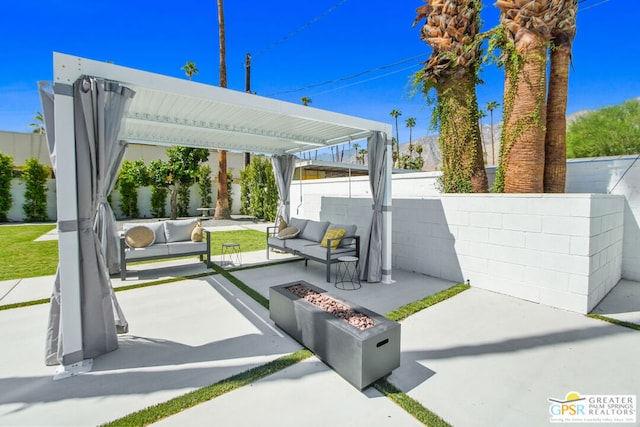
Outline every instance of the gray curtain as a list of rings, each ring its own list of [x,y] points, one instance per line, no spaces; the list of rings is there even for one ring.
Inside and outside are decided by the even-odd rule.
[[[75,82],[73,88],[74,105],[78,216],[77,228],[79,236],[80,258],[81,302],[83,345],[83,358],[91,358],[118,349],[117,332],[127,332],[128,325],[121,310],[110,282],[107,261],[111,250],[116,252],[117,244],[115,218],[111,209],[106,201],[106,197],[112,189],[124,154],[124,145],[117,141],[123,117],[134,94],[131,90],[116,83],[85,77]],[[59,325],[60,305],[60,294],[59,275],[57,275],[52,300],[47,338],[46,359],[47,364],[64,363],[60,337],[63,333]],[[55,141],[48,143],[55,150]],[[50,120],[45,115],[45,124]],[[59,227],[67,227],[59,223]],[[46,114],[47,108],[42,107]]]
[[[386,145],[386,137],[382,132],[377,132],[368,138],[367,150],[369,163],[368,165],[370,186],[373,199],[373,212],[371,222],[367,234],[363,236],[360,257],[360,279],[370,282],[380,282],[382,275],[382,210],[384,198],[386,169],[387,165],[386,158],[387,154]]]
[[[271,157],[271,160],[278,190],[280,200],[276,217],[277,218],[281,215],[288,223],[290,219],[290,189],[295,169],[296,156],[289,154],[287,155],[275,155]]]

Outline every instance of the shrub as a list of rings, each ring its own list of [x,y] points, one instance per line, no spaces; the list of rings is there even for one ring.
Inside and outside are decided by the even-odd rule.
[[[151,212],[155,218],[162,218],[166,217],[166,209],[167,189],[162,187],[151,186]]]
[[[117,185],[120,195],[120,208],[121,212],[124,217],[136,218],[140,218],[140,212],[138,206],[138,188],[146,184],[147,178],[147,170],[142,160],[137,160],[133,162],[125,160],[122,165],[118,179]]]
[[[211,175],[212,171],[209,165],[201,165],[198,170],[198,186],[200,201],[200,207],[212,207],[212,196]]]
[[[26,161],[22,176],[21,178],[25,181],[25,202],[22,206],[27,221],[47,221],[47,190],[46,185],[47,179],[51,174],[51,169],[43,165],[36,158],[31,158]]]
[[[277,213],[277,205],[279,197],[271,164],[269,159],[261,159],[257,157],[253,157],[250,165],[245,168],[241,173],[242,183],[241,201],[242,205],[241,212],[245,214],[270,221],[274,221]]]
[[[182,184],[178,186],[178,203],[177,207],[178,209],[177,216],[189,216],[188,210],[190,202],[190,185],[186,184]]]
[[[7,222],[7,214],[12,206],[11,185],[12,175],[14,167],[12,156],[0,153],[0,222]]]
[[[233,202],[232,197],[232,193],[233,175],[232,170],[229,169],[227,172],[227,186],[228,204],[229,212],[232,212],[232,204]]]

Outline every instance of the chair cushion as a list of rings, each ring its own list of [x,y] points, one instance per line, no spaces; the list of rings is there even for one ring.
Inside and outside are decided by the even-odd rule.
[[[306,225],[303,231],[301,231],[300,236],[301,238],[319,243],[322,239],[329,225],[329,221],[317,221],[309,220]]]
[[[327,248],[328,244],[328,239],[337,239],[331,241],[331,249],[334,250],[337,248],[341,241],[341,239],[345,234],[346,230],[345,229],[329,227],[325,233],[325,234],[321,241],[320,246]]]
[[[164,229],[167,243],[174,242],[183,241],[187,241],[191,240],[191,234],[193,230],[197,224],[198,218],[183,220],[170,220],[164,221]]]
[[[139,225],[128,229],[125,233],[124,238],[126,244],[131,248],[144,248],[153,244],[155,240],[155,235],[153,231],[149,228],[143,225]]]
[[[166,241],[164,229],[164,225],[162,221],[155,221],[157,222],[134,223],[127,223],[123,224],[123,231],[125,232],[134,227],[138,226],[143,225],[153,231],[155,236],[154,244],[162,243],[166,243]]]
[[[349,225],[343,224],[335,224],[331,223],[330,227],[339,229],[341,228],[346,230],[344,236],[355,236],[357,231],[357,226],[354,224]],[[354,241],[354,239],[346,237],[340,241],[339,247],[345,247],[351,245]]]
[[[294,227],[287,227],[278,232],[277,237],[279,239],[288,239],[296,237],[299,233],[300,231],[298,228]]]
[[[299,229],[301,233],[303,232],[309,220],[305,219],[297,218],[291,218],[288,224],[288,227],[295,227]]]

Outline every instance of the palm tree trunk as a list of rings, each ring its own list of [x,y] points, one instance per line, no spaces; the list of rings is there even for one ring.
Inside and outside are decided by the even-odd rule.
[[[545,146],[544,192],[553,193],[561,193],[565,192],[566,170],[566,113],[569,69],[571,54],[571,46],[564,44],[553,49],[550,58],[551,62],[547,108],[547,124]]]
[[[228,203],[227,178],[227,151],[221,150],[219,154],[218,183],[217,188],[218,192],[214,219],[230,219],[230,211]]]
[[[478,108],[475,93],[475,83],[469,74],[465,72],[464,77],[459,75],[442,83],[437,89],[439,106],[444,110],[440,118],[441,124],[440,143],[442,154],[443,190],[448,193],[459,192],[466,192],[483,193],[488,191],[487,177],[484,165],[477,115]]]
[[[545,98],[546,90],[546,44],[542,38],[527,30],[523,30],[521,38],[516,42],[516,50],[524,61],[517,74],[505,80],[507,86],[505,90],[505,119],[503,131],[503,147],[501,147],[500,165],[504,174],[504,184],[503,191],[507,193],[541,193],[543,189],[544,167],[544,146],[546,114]],[[514,68],[515,64],[510,64],[506,66]]]
[[[219,150],[219,163],[216,207],[214,219],[231,219],[228,201],[227,178],[227,150]],[[218,9],[219,31],[219,35],[220,65],[219,69],[220,79],[220,87],[227,88],[226,57],[226,45],[225,32],[224,15],[223,0],[217,0]]]

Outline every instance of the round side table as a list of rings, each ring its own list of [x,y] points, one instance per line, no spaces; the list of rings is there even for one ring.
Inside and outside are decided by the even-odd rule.
[[[361,288],[361,285],[359,277],[359,258],[352,256],[344,256],[338,258],[338,262],[336,266],[336,276],[335,287],[344,290],[356,290]]]

